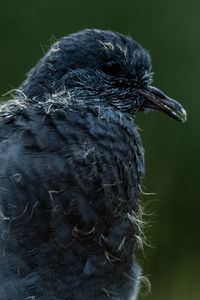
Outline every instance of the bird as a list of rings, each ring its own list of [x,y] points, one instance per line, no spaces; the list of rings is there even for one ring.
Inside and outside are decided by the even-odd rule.
[[[151,57],[147,50],[130,37],[113,31],[94,29],[86,29],[62,38],[54,43],[49,50],[28,73],[25,80],[16,91],[15,96],[0,106],[0,290],[1,300],[47,300],[64,300],[107,299],[136,300],[139,292],[142,271],[135,257],[140,245],[140,225],[141,221],[140,204],[141,186],[145,171],[143,146],[134,119],[138,112],[160,111],[180,122],[186,121],[186,111],[180,104],[152,85]]]

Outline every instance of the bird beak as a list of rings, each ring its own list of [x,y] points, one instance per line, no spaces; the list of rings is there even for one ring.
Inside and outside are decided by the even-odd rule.
[[[170,98],[163,93],[163,92],[156,88],[151,86],[147,86],[147,87],[139,89],[138,90],[138,95],[139,93],[143,97],[145,101],[142,110],[148,109],[148,108],[161,111],[165,113],[174,119],[180,122],[185,122],[187,119],[187,114],[184,108],[176,101]]]

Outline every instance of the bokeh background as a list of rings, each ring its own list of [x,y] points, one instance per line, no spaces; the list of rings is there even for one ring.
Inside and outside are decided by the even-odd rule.
[[[0,10],[0,95],[16,87],[24,80],[26,72],[32,67],[48,48],[52,41],[73,32],[86,28],[98,28],[115,30],[125,34],[130,34],[148,50],[152,56],[154,76],[154,85],[162,89],[170,96],[181,102],[188,112],[188,123],[181,124],[160,113],[153,113],[145,115],[141,113],[137,116],[136,121],[140,128],[146,155],[146,175],[143,188],[145,192],[155,192],[155,195],[143,196],[145,211],[152,215],[145,217],[149,224],[146,230],[147,240],[151,247],[144,246],[144,254],[140,253],[138,258],[152,285],[151,293],[145,296],[145,288],[141,291],[140,299],[155,300],[200,300],[200,182],[199,178],[200,126],[199,122],[200,106],[199,96],[200,88],[200,0],[170,0],[166,1],[154,0],[125,0],[121,1],[113,0],[90,1],[76,0],[71,1],[63,0],[8,0],[1,1]]]

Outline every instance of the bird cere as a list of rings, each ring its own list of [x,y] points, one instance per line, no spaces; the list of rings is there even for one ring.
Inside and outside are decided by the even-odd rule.
[[[136,260],[136,254],[141,241],[140,226],[141,222],[140,201],[141,182],[144,175],[144,154],[141,140],[134,122],[134,117],[137,112],[154,110],[161,111],[177,121],[184,122],[186,118],[186,112],[180,104],[167,96],[163,92],[152,86],[151,58],[147,51],[131,38],[117,32],[89,29],[65,37],[55,43],[42,59],[32,68],[12,99],[0,107],[0,151],[1,155],[0,184],[0,294],[2,300],[42,299],[67,299],[72,300],[97,299],[101,300],[110,298],[132,300],[137,299],[142,271]]]

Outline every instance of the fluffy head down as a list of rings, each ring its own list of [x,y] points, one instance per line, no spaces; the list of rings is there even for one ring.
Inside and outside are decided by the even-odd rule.
[[[159,110],[164,112],[176,120],[183,122],[186,120],[186,112],[179,103],[168,97],[161,91],[156,88],[150,86],[152,81],[151,64],[151,60],[147,51],[131,38],[115,32],[92,29],[88,29],[63,38],[54,44],[48,52],[28,74],[27,78],[20,87],[20,90],[30,99],[34,101],[43,101],[53,95],[62,93],[73,94],[75,99],[87,102],[87,105],[99,104],[105,106],[111,106],[119,110],[134,114],[138,111],[144,111]]]
[[[90,100],[92,102],[98,99],[102,101],[106,104],[113,105],[121,109],[133,111],[137,111],[142,104],[142,97],[134,90],[151,83],[151,63],[149,54],[136,42],[132,39],[121,34],[112,32],[93,29],[88,29],[68,36],[55,43],[47,53],[28,74],[27,78],[19,88],[29,99],[38,100],[49,98],[51,94],[56,94],[64,91],[68,92],[72,89],[77,98]]]

